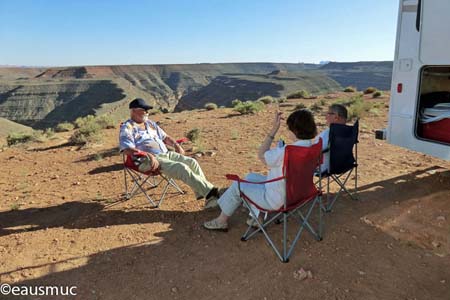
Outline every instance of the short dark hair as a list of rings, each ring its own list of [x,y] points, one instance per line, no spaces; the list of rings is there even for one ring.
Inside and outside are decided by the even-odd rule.
[[[332,104],[331,106],[330,104],[329,110],[335,113],[340,117],[345,119],[346,121],[348,118],[348,114],[347,110],[345,106],[340,104]]]
[[[310,110],[306,109],[302,109],[294,111],[290,114],[286,122],[289,130],[293,132],[298,139],[310,139],[314,138],[317,134],[317,128],[315,123],[313,114]]]

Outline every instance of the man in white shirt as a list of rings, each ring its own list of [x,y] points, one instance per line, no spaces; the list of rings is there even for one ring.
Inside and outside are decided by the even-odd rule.
[[[346,124],[348,116],[348,113],[346,107],[340,104],[332,104],[328,109],[326,116],[326,120],[328,127],[318,135],[322,138],[323,147],[323,151],[329,148],[329,133],[330,131],[329,126],[332,124]],[[323,163],[321,166],[321,172],[323,173],[329,171],[329,150],[323,154]]]
[[[120,150],[127,155],[132,155],[138,151],[142,151],[146,153],[145,159],[139,163],[139,171],[144,172],[152,171],[153,172],[158,170],[162,173],[172,178],[181,180],[192,188],[195,194],[197,199],[206,198],[206,202],[205,207],[213,206],[220,195],[218,188],[207,180],[200,166],[196,160],[190,157],[184,155],[184,151],[181,145],[174,139],[164,132],[154,121],[148,120],[148,110],[153,107],[147,104],[143,99],[138,98],[129,103],[130,113],[130,119],[123,123],[120,129],[119,144],[120,142]],[[166,145],[173,146],[176,151],[168,151]]]

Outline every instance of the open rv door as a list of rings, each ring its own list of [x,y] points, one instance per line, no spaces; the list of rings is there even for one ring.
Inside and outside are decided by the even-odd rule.
[[[447,160],[450,160],[450,17],[450,0],[400,0],[397,29],[396,44],[393,69],[389,115],[389,124],[386,132],[386,138],[390,143]]]

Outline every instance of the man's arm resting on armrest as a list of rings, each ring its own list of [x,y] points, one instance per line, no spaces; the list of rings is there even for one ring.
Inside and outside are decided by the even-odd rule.
[[[176,140],[171,137],[167,135],[165,139],[163,141],[165,144],[171,146],[175,148],[175,151],[183,155],[185,154],[184,150],[178,142],[176,142]]]

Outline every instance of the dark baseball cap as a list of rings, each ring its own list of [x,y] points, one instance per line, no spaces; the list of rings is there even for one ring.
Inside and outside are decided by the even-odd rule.
[[[137,108],[142,108],[140,109],[148,110],[153,108],[153,106],[147,104],[144,100],[140,98],[137,98],[130,102],[129,107],[130,109]]]

